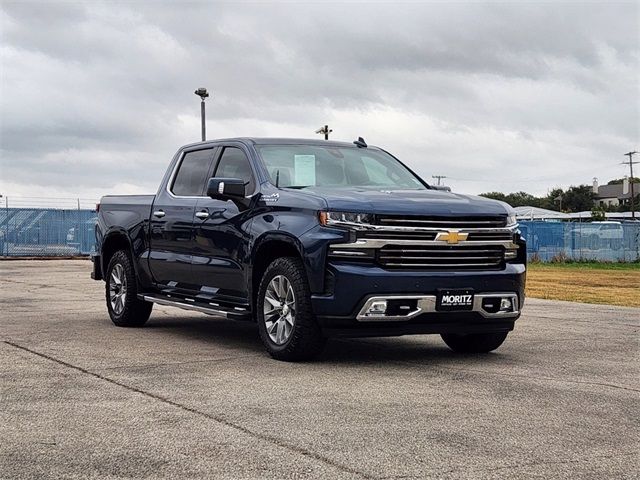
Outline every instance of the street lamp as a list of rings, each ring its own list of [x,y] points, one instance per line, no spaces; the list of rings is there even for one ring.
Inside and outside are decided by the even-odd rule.
[[[194,93],[201,98],[201,123],[202,141],[206,141],[206,135],[205,114],[205,99],[210,96],[208,92],[207,92],[206,88],[202,87],[197,89]]]
[[[330,126],[327,125],[325,125],[319,129],[314,132],[317,134],[322,134],[324,135],[324,139],[327,140],[329,139],[329,135],[333,130],[328,127]]]

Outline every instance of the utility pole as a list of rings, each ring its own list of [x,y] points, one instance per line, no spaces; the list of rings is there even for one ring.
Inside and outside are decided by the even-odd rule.
[[[559,201],[559,211],[562,211],[562,201],[563,197],[562,194],[559,194],[555,199],[554,197],[554,201]]]
[[[330,127],[327,125],[325,125],[319,129],[315,131],[315,133],[320,134],[324,134],[324,139],[327,140],[329,139],[329,135],[333,130],[328,128]]]
[[[210,96],[208,92],[207,92],[206,88],[202,87],[197,89],[194,93],[199,96],[200,96],[201,100],[201,127],[202,141],[206,141],[206,135],[205,112],[205,99]]]
[[[633,162],[633,155],[639,153],[636,151],[632,151],[623,155],[630,157],[628,162],[622,162],[622,164],[629,165],[630,171],[630,195],[631,193],[630,203],[632,219],[636,220],[635,219],[634,194],[635,196],[634,187],[633,165],[640,162]]]
[[[432,175],[432,179],[433,178],[437,179],[437,184],[438,186],[441,185],[441,179],[443,179],[447,178],[446,176],[442,175]]]

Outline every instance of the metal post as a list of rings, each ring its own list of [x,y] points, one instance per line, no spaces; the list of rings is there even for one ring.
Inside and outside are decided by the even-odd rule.
[[[631,192],[630,204],[632,220],[635,220],[635,207],[634,203],[635,199],[634,184],[633,168],[633,164],[639,163],[633,161],[633,155],[639,152],[636,151],[632,151],[623,155],[630,157],[628,162],[621,162],[624,164],[628,164],[630,168],[630,194]]]
[[[206,141],[206,132],[205,111],[205,104],[204,97],[201,101],[201,129],[202,141]]]
[[[206,141],[206,134],[205,111],[205,99],[210,96],[206,88],[202,87],[197,89],[193,92],[201,98],[201,132],[202,142]]]
[[[5,242],[4,240],[5,247],[5,254],[8,258],[9,254],[9,247],[8,243],[9,237],[9,199],[8,195],[5,199],[6,216],[5,223]]]
[[[319,129],[315,131],[315,133],[324,135],[324,139],[327,140],[329,139],[329,135],[332,131],[332,129],[330,129],[328,125],[325,125]]]

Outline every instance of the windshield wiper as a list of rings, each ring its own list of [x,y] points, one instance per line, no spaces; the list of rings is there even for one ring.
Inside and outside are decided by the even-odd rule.
[[[296,185],[297,186],[288,186],[284,188],[298,189],[302,189],[307,188],[311,185],[304,185],[300,186]]]

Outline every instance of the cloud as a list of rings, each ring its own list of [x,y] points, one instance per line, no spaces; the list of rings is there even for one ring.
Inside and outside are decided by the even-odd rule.
[[[625,175],[621,154],[638,146],[640,123],[638,96],[640,53],[637,31],[638,3],[453,3],[336,4],[190,3],[62,3],[2,2],[0,145],[1,149],[0,194],[17,195],[36,190],[94,197],[107,193],[153,192],[177,147],[199,139],[199,106],[192,90],[203,85],[213,92],[207,107],[209,136],[314,136],[315,128],[329,122],[337,139],[349,140],[360,136],[393,152],[429,180],[432,174],[443,174],[456,190],[472,193],[494,190],[544,193],[551,187],[591,182],[593,175],[605,180]]]

